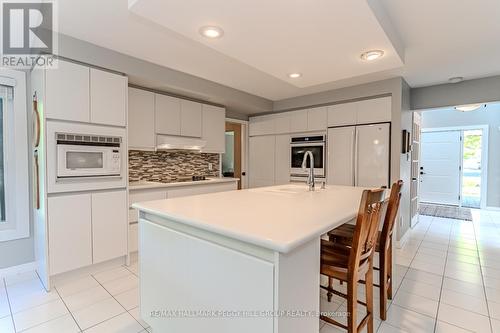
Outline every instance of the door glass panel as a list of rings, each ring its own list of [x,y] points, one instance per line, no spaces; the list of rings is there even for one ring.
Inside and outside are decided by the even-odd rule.
[[[310,150],[313,154],[314,158],[314,168],[323,168],[323,151],[324,147],[320,146],[306,146],[302,147],[291,147],[291,160],[292,168],[301,168],[305,152]],[[308,158],[307,163],[307,168],[311,167],[310,166],[310,162]]]
[[[222,156],[222,172],[224,177],[234,177],[234,151],[235,135],[234,131],[225,131],[225,152]]]
[[[66,153],[66,169],[88,169],[103,168],[103,152],[77,152],[71,151]]]
[[[5,217],[6,212],[5,203],[5,186],[4,163],[4,99],[0,97],[0,223],[6,221],[6,215]]]
[[[481,163],[482,159],[482,130],[465,130],[463,137],[463,167],[462,190],[462,205],[466,207],[476,208],[480,208],[481,194],[481,177],[482,167]]]

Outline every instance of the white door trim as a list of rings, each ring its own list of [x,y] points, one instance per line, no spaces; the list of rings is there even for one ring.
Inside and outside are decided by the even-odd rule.
[[[245,176],[241,176],[241,189],[248,188],[249,184],[248,183],[248,171],[249,167],[248,163],[249,159],[249,149],[248,151],[249,143],[249,130],[248,132],[249,125],[249,121],[225,117],[225,121],[228,122],[241,124],[242,132],[242,153],[241,151],[242,157],[241,165],[242,169],[242,173],[245,172]],[[219,158],[221,164],[220,169],[222,173],[222,158]]]
[[[481,176],[481,209],[488,208],[487,203],[488,171],[488,167],[489,129],[489,125],[472,125],[470,126],[457,126],[451,127],[429,128],[422,129],[422,133],[427,132],[433,132],[454,131],[458,130],[462,131],[462,137],[463,135],[463,131],[470,130],[483,130],[482,145],[482,154],[481,165],[482,169]],[[460,182],[461,189],[462,187],[462,178]],[[462,177],[463,179],[463,167],[462,169]],[[463,143],[462,145],[462,151],[463,149]],[[463,156],[462,159],[463,162]]]

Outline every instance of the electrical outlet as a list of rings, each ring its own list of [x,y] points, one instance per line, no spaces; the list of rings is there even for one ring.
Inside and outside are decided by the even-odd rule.
[[[213,170],[213,163],[208,163],[208,170],[211,171]]]

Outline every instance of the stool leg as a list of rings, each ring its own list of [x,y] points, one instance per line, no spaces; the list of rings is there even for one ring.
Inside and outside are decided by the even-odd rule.
[[[367,313],[369,316],[367,324],[367,332],[369,333],[373,333],[374,331],[373,308],[373,256],[372,256],[368,271],[367,272],[365,278],[366,283],[365,285],[366,295]]]
[[[387,258],[388,258],[387,262],[388,280],[389,278],[388,287],[388,299],[392,300],[393,296],[392,286],[393,280],[393,262],[392,258],[393,258],[392,240],[392,236],[391,235],[389,243],[389,247],[387,251]]]
[[[357,333],[357,312],[358,282],[357,284],[358,279],[356,275],[356,277],[351,277],[347,283],[348,284],[347,289],[347,313],[348,317],[347,319],[348,333]],[[373,332],[368,332],[371,333]]]
[[[333,294],[330,290],[333,289],[333,279],[330,277],[328,277],[328,285],[329,291],[328,289],[327,296],[328,302],[331,302]]]
[[[383,251],[379,253],[380,257],[379,263],[380,267],[379,274],[379,282],[380,288],[379,286],[380,296],[380,317],[382,320],[386,320],[387,314],[388,285],[387,283],[388,273],[388,267],[387,260],[388,262],[387,252],[383,250]]]

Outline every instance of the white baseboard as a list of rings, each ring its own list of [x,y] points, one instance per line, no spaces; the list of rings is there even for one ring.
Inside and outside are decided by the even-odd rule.
[[[13,266],[1,269],[0,270],[0,278],[2,278],[6,276],[10,276],[27,272],[34,271],[36,270],[36,262],[28,262],[30,263],[20,264],[22,265]]]

